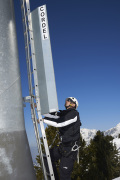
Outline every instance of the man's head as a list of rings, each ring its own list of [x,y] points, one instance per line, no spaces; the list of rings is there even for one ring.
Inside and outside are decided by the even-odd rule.
[[[73,108],[77,109],[78,105],[78,102],[76,98],[72,97],[68,97],[65,102],[65,106],[67,110],[69,108]]]

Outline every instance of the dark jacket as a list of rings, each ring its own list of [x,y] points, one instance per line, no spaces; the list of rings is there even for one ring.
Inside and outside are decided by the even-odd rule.
[[[44,122],[49,125],[56,127],[60,128],[59,129],[61,140],[63,144],[68,144],[72,142],[78,141],[80,138],[80,128],[81,124],[79,115],[78,111],[72,108],[70,108],[66,110],[63,110],[57,113],[57,115],[54,114],[56,113],[52,113],[48,115],[46,115],[45,119],[44,117]]]

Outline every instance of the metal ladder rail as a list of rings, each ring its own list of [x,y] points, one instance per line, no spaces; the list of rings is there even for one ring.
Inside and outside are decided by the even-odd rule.
[[[42,120],[42,118],[40,108],[40,101],[39,96],[36,96],[37,107],[38,115],[40,121],[40,125],[43,138],[44,145],[47,157],[49,170],[50,171],[51,179],[54,180],[54,176],[53,172],[52,165],[50,157],[49,150],[46,138],[46,136],[43,123]],[[27,10],[29,11],[29,15],[30,15],[30,11],[29,2],[27,5]],[[33,66],[34,70],[36,70],[36,68],[34,68],[35,66],[35,61],[33,61]],[[40,94],[39,93],[37,86],[37,84],[35,89],[37,89],[36,94]],[[33,40],[32,33],[29,31],[31,34],[30,38],[32,39],[30,40]],[[35,72],[34,74],[34,80],[38,79],[36,78],[35,77]],[[28,22],[30,22],[30,18],[29,17]],[[32,27],[30,27],[30,30],[32,30]],[[31,50],[35,48],[33,47],[32,47]],[[45,169],[44,167],[43,171]],[[34,55],[33,53],[32,56]],[[32,44],[31,42],[30,44]],[[33,60],[33,58],[31,59]],[[34,106],[34,104],[32,105]],[[34,111],[34,107],[33,108]]]
[[[45,179],[47,179],[46,174],[44,163],[42,154],[42,150],[40,138],[38,127],[37,123],[37,119],[35,110],[34,103],[32,83],[32,76],[30,63],[29,52],[29,43],[24,44],[27,46],[26,49],[27,52],[26,53],[27,64],[28,74],[29,88],[29,92],[31,96],[31,103],[33,108],[31,108],[32,122],[33,120],[34,129],[37,142],[38,150],[40,157],[42,165],[43,172]],[[25,29],[24,33],[26,33],[26,36],[27,42],[29,38],[28,37],[27,29],[28,27],[29,26],[25,25],[26,23],[27,25],[26,20],[27,22],[26,18],[24,6],[24,1],[21,1],[22,6],[20,7],[22,8],[21,11],[23,8],[24,13],[23,11],[22,16],[24,19],[25,24],[24,22],[25,27],[23,28]],[[25,34],[24,35],[25,37]]]
[[[34,129],[37,142],[38,150],[42,164],[42,166],[44,177],[46,177],[45,167],[44,164],[42,156],[42,151],[40,139],[39,136],[40,138],[37,124],[37,119],[34,111],[35,109],[34,105],[33,92],[32,91],[33,87],[32,89],[31,76],[30,69],[31,69],[29,60],[27,60],[28,73],[29,85],[29,91],[32,98],[31,99],[31,103],[33,108],[31,108],[32,119],[33,121]],[[28,33],[25,34],[28,36]],[[26,18],[26,16],[23,17]],[[27,31],[28,30],[24,31],[27,32]],[[28,47],[27,49],[29,51]],[[26,45],[28,46],[28,44]],[[27,59],[29,59],[28,57]],[[27,30],[27,27],[26,28]],[[28,37],[27,38],[28,40]],[[26,56],[27,58],[27,55]]]
[[[42,119],[41,111],[40,100],[39,94],[38,81],[36,67],[36,63],[35,54],[32,53],[32,63],[34,71],[33,70],[34,77],[35,89],[36,99],[37,109],[38,117],[40,121],[40,126],[43,139],[44,146],[45,150],[48,163],[49,170],[50,174],[51,180],[55,180],[53,170],[52,164],[51,160],[48,146],[45,132],[44,125]],[[32,25],[31,17],[30,8],[29,0],[27,0],[26,3],[27,8],[27,12],[29,24],[29,29],[32,30],[33,30]],[[31,51],[34,52],[35,52],[33,40],[33,33],[32,31],[28,31],[30,32],[30,37]]]

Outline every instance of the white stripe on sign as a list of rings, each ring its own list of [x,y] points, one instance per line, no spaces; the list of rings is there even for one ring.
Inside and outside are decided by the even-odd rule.
[[[49,38],[48,28],[47,15],[46,6],[44,5],[39,7],[40,19],[41,31],[42,35],[42,39],[45,40]]]

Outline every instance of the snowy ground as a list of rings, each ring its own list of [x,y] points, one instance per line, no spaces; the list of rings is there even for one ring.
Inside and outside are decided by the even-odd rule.
[[[96,134],[97,130],[93,129],[91,129],[81,128],[80,132],[81,132],[82,137],[86,142],[87,146],[89,144],[91,139],[93,139]]]
[[[116,178],[112,180],[120,180],[120,177]]]
[[[120,149],[120,138],[115,138],[113,141],[113,143],[115,143],[117,147],[117,149]]]

